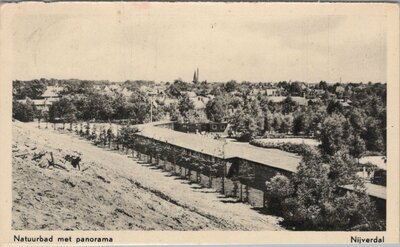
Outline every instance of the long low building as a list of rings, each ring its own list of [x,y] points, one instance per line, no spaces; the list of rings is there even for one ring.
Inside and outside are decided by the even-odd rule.
[[[142,135],[159,141],[167,142],[170,144],[201,153],[225,159],[238,158],[263,165],[291,172],[296,172],[297,167],[301,159],[302,158],[294,154],[275,149],[269,149],[254,147],[248,144],[222,141],[213,139],[200,135],[188,134],[164,128],[160,128],[154,125],[142,125],[139,129]]]
[[[170,144],[181,148],[213,157],[218,158],[237,165],[242,164],[251,164],[254,166],[255,180],[259,180],[256,187],[260,189],[264,186],[266,179],[270,178],[275,174],[279,173],[289,175],[297,172],[297,167],[301,161],[301,157],[292,153],[287,152],[276,149],[269,149],[252,146],[247,143],[243,143],[229,142],[213,139],[200,135],[189,134],[173,130],[173,122],[164,122],[160,123],[154,123],[138,125],[139,134],[145,137]],[[369,195],[382,200],[386,200],[386,187],[377,185],[371,186],[367,184],[366,188]],[[344,189],[353,190],[351,186],[345,186]],[[265,173],[265,177],[261,175],[257,173]]]

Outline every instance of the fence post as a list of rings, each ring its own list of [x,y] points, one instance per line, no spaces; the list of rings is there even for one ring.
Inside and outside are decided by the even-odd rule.
[[[224,162],[223,165],[223,169],[222,184],[222,194],[225,194],[225,184],[226,168],[226,162]]]
[[[265,206],[266,202],[266,189],[264,189],[263,192],[263,208],[266,208],[266,204]]]
[[[240,183],[240,201],[244,202],[243,201],[243,192],[242,183],[238,182]]]
[[[212,172],[210,168],[209,175],[209,188],[213,187],[212,186]]]

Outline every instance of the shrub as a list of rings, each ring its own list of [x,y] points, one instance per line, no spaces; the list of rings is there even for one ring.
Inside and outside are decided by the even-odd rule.
[[[294,190],[290,181],[286,176],[278,174],[273,177],[272,177],[270,181],[266,182],[267,194],[268,194],[267,199],[265,203],[268,209],[275,213],[280,214],[281,214],[282,204],[283,201],[291,195],[293,194]]]
[[[268,142],[260,140],[255,139],[255,140],[250,141],[250,144],[256,146],[264,148],[273,148],[288,152],[295,153],[301,155],[303,155],[309,147],[305,144],[282,143],[276,143]]]

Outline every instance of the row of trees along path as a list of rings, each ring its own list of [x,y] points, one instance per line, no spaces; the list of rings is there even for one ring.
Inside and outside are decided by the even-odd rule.
[[[167,172],[167,161],[174,167],[171,171],[173,174],[182,176],[189,180],[194,177],[194,182],[202,185],[202,174],[208,178],[208,186],[210,189],[213,185],[213,178],[222,178],[220,192],[224,194],[225,190],[226,164],[220,160],[216,158],[211,159],[204,155],[186,150],[182,148],[163,142],[139,135],[136,127],[128,125],[119,127],[115,134],[110,124],[108,128],[101,124],[99,128],[95,123],[82,123],[70,123],[69,129],[66,129],[64,123],[62,123],[62,130],[73,132],[85,138],[95,145],[102,147],[120,151],[125,154],[131,154],[133,158],[152,164]],[[242,195],[242,185],[238,186],[235,182],[233,190],[240,190]],[[233,182],[241,179],[240,175],[232,178]],[[53,123],[51,127],[55,130],[57,129],[57,124]],[[248,174],[243,174],[243,179],[248,179]],[[243,200],[243,196],[240,196],[239,200]],[[47,122],[45,128],[49,128]],[[245,191],[249,191],[246,185]]]

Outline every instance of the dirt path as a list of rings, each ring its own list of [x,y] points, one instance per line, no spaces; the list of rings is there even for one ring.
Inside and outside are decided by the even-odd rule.
[[[209,189],[202,189],[193,184],[189,186],[188,181],[179,179],[159,170],[138,163],[129,156],[94,146],[74,135],[60,133],[50,129],[38,129],[35,125],[15,122],[13,126],[13,229],[97,229],[106,230],[129,229],[166,230],[282,230],[278,223],[280,218],[261,214],[242,203],[223,203],[227,199]],[[61,162],[63,156],[78,150],[82,155],[81,172]],[[56,162],[67,169],[47,167],[48,154],[38,161],[31,160],[34,154],[42,151],[53,152]],[[27,153],[25,157],[20,155]]]

